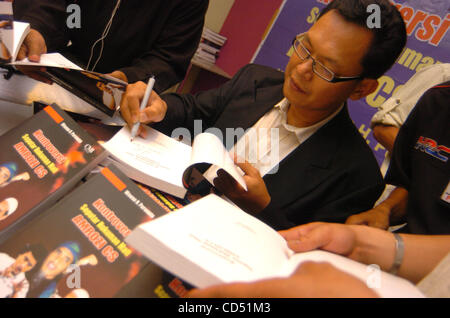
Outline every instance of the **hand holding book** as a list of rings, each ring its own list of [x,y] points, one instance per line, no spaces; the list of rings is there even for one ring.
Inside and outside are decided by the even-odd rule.
[[[167,105],[164,100],[162,100],[156,92],[152,91],[145,108],[141,111],[141,102],[143,99],[148,85],[143,82],[137,82],[127,86],[125,93],[122,98],[120,110],[122,117],[131,128],[137,122],[144,124],[146,124],[163,121],[167,111]],[[138,136],[146,133],[141,127],[138,132]]]
[[[44,38],[39,31],[31,28],[28,34],[21,45],[17,57],[18,62],[27,58],[31,62],[39,63],[40,61],[41,55],[47,53],[47,48],[46,43]],[[24,74],[36,80],[49,84],[53,83],[45,74],[46,70],[45,67],[39,68],[22,65],[16,67],[20,71]]]
[[[261,211],[270,203],[271,199],[265,184],[258,170],[249,163],[240,161],[237,157],[234,157],[234,162],[244,173],[243,178],[247,187],[247,190],[242,187],[235,179],[222,169],[217,171],[217,177],[213,179],[214,186],[223,194],[237,205],[243,210],[251,214],[256,214]]]

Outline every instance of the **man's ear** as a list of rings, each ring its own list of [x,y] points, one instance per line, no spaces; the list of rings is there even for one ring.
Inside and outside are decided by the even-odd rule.
[[[349,97],[350,99],[354,100],[358,100],[370,94],[376,90],[378,86],[378,81],[375,79],[371,79],[365,78],[357,84],[357,85]]]

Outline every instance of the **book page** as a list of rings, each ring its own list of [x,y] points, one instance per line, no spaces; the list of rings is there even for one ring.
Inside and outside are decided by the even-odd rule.
[[[39,63],[34,62],[30,62],[27,58],[23,60],[11,63],[11,65],[19,65],[32,66],[53,67],[64,68],[77,70],[81,70],[83,69],[73,63],[69,60],[59,53],[48,53],[46,54],[42,54]]]
[[[267,225],[213,194],[211,194],[182,208],[177,211],[154,220],[139,227],[137,232],[142,231],[141,244],[148,246],[142,252],[153,261],[196,286],[205,287],[204,283],[199,277],[193,277],[192,272],[188,267],[189,262],[193,262],[209,274],[219,278],[223,282],[246,281],[275,276],[279,276],[278,271],[287,260],[289,253],[285,240],[275,231]],[[174,258],[164,259],[159,246],[150,246],[149,241],[144,238],[148,235],[168,249],[181,256],[179,260]],[[139,244],[133,245],[133,232],[130,236],[130,243],[139,250]],[[181,262],[183,258],[188,259],[186,263]]]
[[[217,172],[219,169],[223,169],[227,172],[247,191],[247,188],[242,171],[238,168],[218,137],[210,133],[201,133],[194,138],[191,161],[191,165],[199,163],[209,163],[213,165],[204,173],[204,177],[212,184],[215,177],[217,177]]]
[[[142,174],[149,175],[164,180],[182,187],[182,176],[185,169],[188,166],[191,153],[190,147],[149,127],[146,127],[147,133],[145,140],[138,135],[132,142],[130,129],[126,126],[116,133],[113,138],[103,145],[117,160],[124,164],[142,172]]]
[[[292,254],[289,261],[284,269],[284,277],[295,271],[300,264],[305,261],[322,262],[326,262],[331,264],[338,269],[351,275],[359,279],[380,296],[389,298],[400,297],[423,297],[423,294],[410,282],[404,279],[387,273],[380,270],[376,267],[356,262],[346,257],[328,252],[319,250]]]
[[[12,61],[15,61],[22,43],[27,35],[28,35],[30,28],[30,27],[29,23],[23,22],[14,21],[13,24],[14,36],[14,40],[12,56]]]

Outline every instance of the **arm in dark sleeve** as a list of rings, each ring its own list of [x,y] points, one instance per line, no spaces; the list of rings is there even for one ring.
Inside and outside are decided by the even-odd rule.
[[[175,128],[182,127],[187,128],[193,137],[194,133],[194,120],[201,120],[203,130],[213,126],[229,102],[234,99],[239,99],[239,95],[242,90],[242,86],[246,80],[246,75],[251,66],[245,66],[239,70],[233,78],[221,86],[210,90],[198,93],[194,95],[190,94],[179,94],[171,93],[160,96],[167,104],[168,109],[165,117],[162,122],[154,124],[153,127],[166,134],[170,135]]]
[[[49,52],[59,50],[67,45],[68,39],[64,30],[66,30],[65,26],[67,17],[66,9],[67,5],[66,0],[13,0],[14,20],[23,21],[30,23],[30,27],[40,32],[46,41],[47,49]]]
[[[196,1],[185,1],[181,2],[168,20],[168,23],[152,47],[148,52],[144,52],[140,57],[131,62],[131,66],[119,69],[127,76],[129,82],[132,83],[141,80],[146,80],[152,74],[156,76],[157,80],[155,86],[155,90],[160,93],[169,88],[183,79],[185,75],[191,59],[197,49],[202,33],[206,11],[208,7],[208,0],[200,0]]]

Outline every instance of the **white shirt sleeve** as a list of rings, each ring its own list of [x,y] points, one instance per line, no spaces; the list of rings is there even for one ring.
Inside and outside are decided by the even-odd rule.
[[[400,127],[405,121],[409,114],[425,91],[436,85],[450,80],[450,63],[445,63],[441,64],[436,64],[423,68],[414,75],[393,95],[380,106],[379,109],[372,118],[371,123],[371,127],[378,124],[391,125],[391,126]]]

